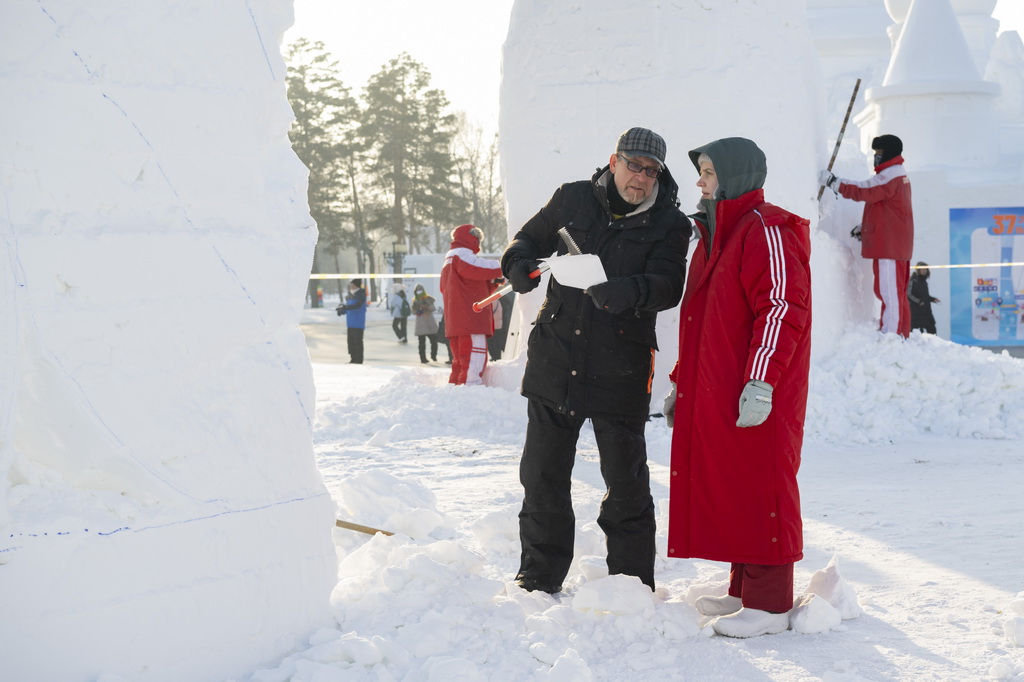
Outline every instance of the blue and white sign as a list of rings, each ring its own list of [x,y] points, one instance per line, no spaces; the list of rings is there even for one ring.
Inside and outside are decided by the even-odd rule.
[[[1005,346],[1024,345],[1024,264],[1024,234],[1024,207],[995,208],[950,209],[950,265],[970,265],[951,269],[950,294],[951,339],[958,343],[982,346]]]

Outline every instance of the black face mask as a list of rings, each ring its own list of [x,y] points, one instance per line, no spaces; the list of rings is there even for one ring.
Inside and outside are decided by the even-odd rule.
[[[883,159],[883,155],[881,154],[875,154],[873,158],[874,160],[874,166],[877,166],[876,167],[882,163]]]

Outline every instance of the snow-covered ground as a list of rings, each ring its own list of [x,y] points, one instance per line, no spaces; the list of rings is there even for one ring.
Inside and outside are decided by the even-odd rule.
[[[658,591],[653,596],[633,578],[605,576],[602,533],[595,522],[602,489],[593,432],[584,428],[574,478],[578,555],[561,596],[525,593],[510,582],[518,565],[518,460],[525,424],[525,398],[500,387],[449,387],[446,368],[314,364],[317,389],[316,454],[341,519],[396,533],[372,536],[336,528],[340,578],[332,599],[337,626],[317,633],[307,647],[244,679],[258,682],[384,680],[783,680],[959,680],[1024,679],[1024,572],[1020,539],[1024,517],[1024,361],[915,334],[907,341],[852,327],[838,345],[838,353],[815,365],[801,478],[807,552],[796,573],[798,595],[836,557],[843,590],[816,590],[855,617],[838,623],[838,614],[820,598],[803,610],[796,631],[744,641],[713,636],[691,604],[700,594],[725,592],[726,564],[663,558],[670,432],[661,418],[650,421],[648,435],[654,493],[659,509]]]

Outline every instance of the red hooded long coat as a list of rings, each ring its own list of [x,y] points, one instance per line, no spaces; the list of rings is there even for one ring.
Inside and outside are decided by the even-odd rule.
[[[680,314],[679,360],[673,373],[677,394],[672,443],[668,557],[773,565],[792,563],[802,558],[802,525],[796,476],[800,463],[809,366],[811,301],[808,221],[763,201],[763,189],[717,202],[714,239],[708,254],[709,230],[697,221],[703,241],[695,248]],[[773,410],[762,425],[746,428],[737,427],[739,395],[751,378],[773,385]]]

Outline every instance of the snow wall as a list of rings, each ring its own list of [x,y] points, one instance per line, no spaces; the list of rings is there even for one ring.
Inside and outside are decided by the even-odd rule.
[[[6,0],[0,9],[0,234],[0,542],[0,627],[5,673],[13,679],[93,680],[105,673],[139,681],[222,680],[279,657],[331,619],[328,598],[336,580],[332,503],[315,466],[311,437],[315,387],[298,319],[317,233],[306,206],[305,172],[286,137],[291,119],[279,43],[293,19],[290,2],[179,0],[88,2],[84,0]]]
[[[832,349],[848,320],[870,318],[870,290],[848,295],[854,253],[817,227],[817,171],[827,165],[831,142],[839,131],[826,131],[820,65],[808,30],[804,0],[739,0],[711,3],[657,3],[641,0],[560,1],[515,0],[504,50],[499,124],[503,180],[507,199],[510,236],[544,204],[561,183],[590,178],[595,168],[606,165],[621,131],[640,124],[664,135],[668,148],[666,161],[680,187],[681,209],[692,214],[699,198],[696,172],[686,155],[689,150],[721,137],[750,137],[765,151],[768,161],[767,200],[812,220],[814,305],[813,350],[818,357]],[[668,391],[667,375],[677,355],[678,309],[658,315],[659,349],[653,394],[657,400]],[[520,339],[524,338],[543,298],[543,287],[521,298]],[[493,368],[490,383],[517,384],[515,373]]]

